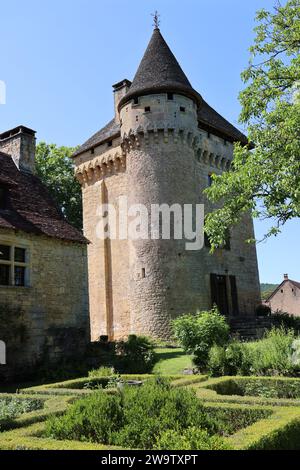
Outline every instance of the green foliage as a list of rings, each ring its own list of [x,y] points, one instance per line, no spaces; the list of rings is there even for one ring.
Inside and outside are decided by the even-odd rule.
[[[273,314],[272,315],[272,319],[274,324],[286,329],[294,330],[295,334],[300,332],[300,318],[290,314],[282,312],[279,313]]]
[[[122,399],[120,395],[111,395],[98,391],[88,396],[88,398],[84,398],[77,401],[71,406],[63,416],[50,418],[46,423],[46,436],[59,439],[66,439],[105,443],[111,443],[113,436],[122,425],[124,417],[122,405]]]
[[[273,412],[269,409],[263,409],[251,407],[247,408],[235,407],[228,408],[217,408],[213,407],[208,409],[212,417],[217,421],[220,434],[224,436],[228,436],[232,435],[241,429],[245,428],[262,419],[269,417]]]
[[[171,388],[169,383],[165,380],[157,379],[155,384],[154,382],[146,384],[140,389],[128,389],[124,396],[125,418],[125,427],[120,431],[115,444],[126,447],[150,449],[154,446],[158,436],[164,431],[169,430],[184,429],[190,426],[204,427],[212,432],[215,428],[215,423],[212,422],[205,412],[202,405],[193,391],[187,390],[180,388]]]
[[[233,375],[248,375],[251,369],[251,358],[246,344],[238,341],[232,341],[228,346],[222,347],[216,345],[212,347],[209,353],[209,358],[207,368],[212,376]]]
[[[68,222],[79,229],[82,229],[82,202],[81,189],[79,184],[74,177],[74,167],[71,156],[77,148],[65,147],[58,147],[54,144],[48,144],[42,142],[37,145],[36,154],[36,166],[37,174],[47,187],[57,205]]]
[[[42,408],[44,404],[40,400],[36,399],[20,399],[16,397],[10,399],[8,398],[3,398],[2,399],[0,395],[0,430],[10,424],[13,420],[19,416],[24,413],[33,411]]]
[[[212,251],[223,244],[230,227],[244,219],[250,213],[255,217],[269,220],[273,225],[265,236],[276,235],[287,221],[300,215],[300,138],[300,54],[300,0],[288,0],[284,6],[277,4],[272,13],[262,10],[257,13],[256,39],[251,49],[251,56],[249,67],[243,72],[242,77],[247,86],[239,96],[242,105],[241,122],[248,126],[248,139],[256,145],[253,151],[239,144],[235,144],[234,159],[231,171],[225,172],[219,176],[213,176],[213,185],[205,191],[211,202],[222,202],[222,206],[206,216],[205,230],[211,243]]]
[[[262,283],[261,285],[260,283],[261,292],[261,296],[262,300],[266,300],[274,291],[277,288],[278,284],[274,284]]]
[[[162,450],[227,450],[231,448],[221,437],[217,436],[210,436],[208,432],[204,430],[194,427],[190,427],[182,431],[166,430],[160,437],[156,445],[155,444],[155,449]]]
[[[276,329],[274,328],[266,334],[265,338],[259,341],[251,343],[247,343],[245,345],[249,352],[251,360],[251,372],[255,375],[291,375],[296,371],[291,361],[292,345],[294,338],[294,331],[287,331],[282,328]]]
[[[271,315],[271,309],[268,305],[262,304],[261,304],[257,306],[255,312],[258,317],[266,317]]]
[[[226,347],[212,347],[209,353],[209,359],[207,368],[211,375],[215,376],[224,375],[264,375],[268,376],[277,375],[281,375],[285,376],[294,375],[299,369],[299,365],[296,357],[298,357],[298,349],[297,345],[294,341],[295,338],[293,330],[286,330],[282,328],[274,328],[266,333],[265,337],[261,340],[245,343],[236,341],[232,342]]]
[[[210,388],[214,390],[221,395],[234,395],[246,397],[247,396],[280,399],[300,399],[300,383],[299,379],[284,379],[276,377],[237,377],[210,386]]]
[[[151,372],[157,359],[154,349],[155,349],[154,343],[148,338],[143,336],[130,335],[126,341],[120,341],[116,343],[116,355],[115,368],[119,373],[138,374]]]
[[[205,367],[207,362],[210,348],[214,345],[224,345],[229,339],[229,327],[224,316],[220,315],[217,309],[214,308],[210,311],[205,311],[198,313],[195,315],[185,315],[176,319],[172,323],[174,333],[176,337],[186,351],[194,353],[194,363],[200,368]]]
[[[91,371],[89,371],[88,375],[90,378],[105,377],[111,377],[115,375],[115,373],[114,369],[115,368],[102,366],[96,369],[92,369]]]
[[[126,387],[122,393],[117,395],[108,395],[102,392],[96,392],[86,398],[79,400],[61,417],[52,418],[47,422],[46,429],[47,436],[60,439],[72,439],[111,444],[129,448],[152,449],[156,444],[157,440],[162,433],[170,429],[179,431],[190,427],[205,428],[211,435],[217,428],[217,423],[209,417],[201,403],[193,391],[180,388],[172,388],[168,381],[160,379],[146,383],[142,388]]]

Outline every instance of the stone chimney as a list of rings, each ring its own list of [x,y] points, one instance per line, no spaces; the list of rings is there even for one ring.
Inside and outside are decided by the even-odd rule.
[[[288,280],[289,278],[288,274],[284,274],[284,280]]]
[[[120,123],[120,119],[118,109],[118,105],[121,99],[126,95],[129,90],[131,83],[129,80],[125,79],[113,85],[114,95],[115,120],[116,122]]]
[[[18,127],[0,134],[0,150],[5,153],[9,154],[13,159],[16,165],[20,171],[35,173],[35,150],[36,144],[35,131],[24,126],[20,126]]]

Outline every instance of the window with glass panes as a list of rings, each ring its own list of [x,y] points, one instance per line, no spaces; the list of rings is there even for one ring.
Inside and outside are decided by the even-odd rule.
[[[4,244],[0,244],[0,286],[14,286],[19,287],[26,286],[28,275],[28,265],[27,261],[28,255],[26,248]]]

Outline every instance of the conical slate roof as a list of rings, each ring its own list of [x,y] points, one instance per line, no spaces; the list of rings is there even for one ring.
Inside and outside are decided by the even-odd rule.
[[[198,92],[195,91],[180,66],[177,60],[164,39],[159,29],[155,28],[149,44],[138,69],[128,93],[122,99],[119,105],[119,109],[127,102],[135,97],[143,95],[165,92],[170,92],[179,93],[194,99],[199,105],[202,99]]]

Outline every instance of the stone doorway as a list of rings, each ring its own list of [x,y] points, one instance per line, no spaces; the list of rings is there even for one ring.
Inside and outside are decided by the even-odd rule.
[[[229,315],[228,295],[227,290],[227,280],[225,275],[211,274],[210,278],[211,288],[211,299],[212,305],[217,305],[218,308],[221,314],[225,315]]]

